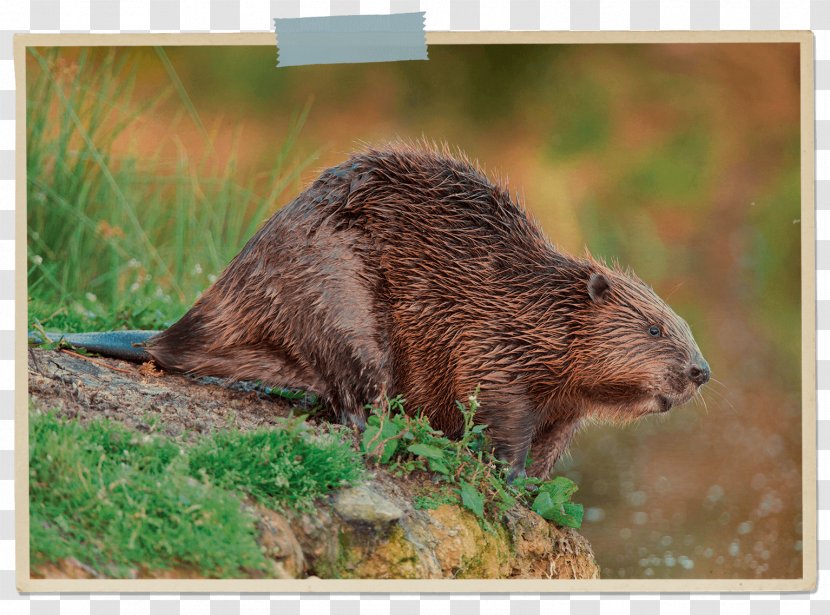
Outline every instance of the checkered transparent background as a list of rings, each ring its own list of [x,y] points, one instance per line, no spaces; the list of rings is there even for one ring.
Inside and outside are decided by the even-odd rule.
[[[821,573],[830,570],[830,0],[512,0],[119,0],[0,0],[0,613],[124,615],[135,613],[160,615],[268,613],[290,615],[327,612],[337,615],[388,613],[444,615],[569,613],[573,615],[640,614],[728,615],[830,614],[830,583],[821,584]],[[455,594],[333,594],[327,595],[269,594],[53,594],[21,595],[15,590],[14,569],[13,469],[14,177],[15,102],[12,39],[14,32],[226,32],[270,30],[273,17],[288,17],[413,11],[425,10],[427,30],[623,30],[814,29],[816,40],[817,252],[819,555],[820,583],[817,593],[763,594]]]

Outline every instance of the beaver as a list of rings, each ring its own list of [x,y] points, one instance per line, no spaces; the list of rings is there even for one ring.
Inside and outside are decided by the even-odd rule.
[[[590,257],[574,258],[556,249],[520,203],[465,156],[447,150],[399,144],[385,149],[368,149],[323,172],[307,189],[269,219],[180,320],[145,342],[145,353],[165,370],[306,389],[317,393],[336,410],[342,422],[364,427],[367,405],[389,395],[402,394],[409,412],[424,412],[433,427],[452,437],[460,436],[465,425],[456,404],[478,388],[480,407],[475,420],[486,424],[497,454],[510,464],[510,479],[523,473],[530,454],[529,474],[546,477],[582,422],[589,417],[628,421],[688,402],[711,374],[687,324],[654,291],[631,272]]]

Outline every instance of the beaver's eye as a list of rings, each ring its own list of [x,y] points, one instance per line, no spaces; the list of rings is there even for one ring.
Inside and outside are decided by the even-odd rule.
[[[655,337],[659,337],[661,333],[660,329],[657,325],[653,325],[649,327],[648,331],[651,336]]]

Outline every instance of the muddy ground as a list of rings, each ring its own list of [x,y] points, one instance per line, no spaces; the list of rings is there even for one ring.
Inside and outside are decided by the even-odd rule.
[[[118,360],[100,357],[85,357],[69,351],[29,349],[29,390],[31,402],[41,409],[57,409],[63,416],[85,420],[108,418],[145,432],[155,422],[166,435],[187,441],[198,435],[229,427],[246,430],[276,425],[280,419],[299,414],[316,413],[325,424],[326,412],[302,400],[292,401],[265,394],[261,389],[246,383],[226,385],[215,379],[196,379],[159,371],[150,364],[138,365]]]

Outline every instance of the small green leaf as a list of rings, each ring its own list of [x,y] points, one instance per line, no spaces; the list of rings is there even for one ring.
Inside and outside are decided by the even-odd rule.
[[[473,512],[479,517],[484,517],[484,499],[480,492],[474,487],[468,483],[462,481],[461,485],[460,494],[462,498],[462,504],[467,508]]]
[[[562,503],[569,500],[574,493],[578,490],[578,486],[571,480],[563,476],[558,476],[553,479],[545,482],[540,485],[540,491],[548,492],[554,502]]]
[[[564,513],[560,524],[577,529],[581,527],[584,514],[584,508],[582,504],[570,502],[563,503]]]
[[[387,442],[383,450],[380,460],[381,464],[387,464],[391,459],[398,447],[398,440],[392,440]]]
[[[542,491],[533,502],[532,509],[545,519],[552,521],[558,525],[576,528],[581,527],[584,513],[584,507],[580,504],[569,502],[555,502],[548,491]]]
[[[451,473],[448,467],[443,460],[439,459],[428,458],[428,463],[431,471],[439,473],[448,477]]]
[[[430,459],[443,460],[444,451],[436,447],[427,444],[419,443],[408,446],[407,449],[410,453]]]
[[[548,492],[541,492],[536,497],[532,505],[532,510],[544,518],[550,520],[552,519],[553,514],[555,514],[554,509],[555,507],[552,498]]]
[[[361,448],[368,454],[368,447],[371,446],[378,433],[379,429],[376,424],[372,424],[371,420],[372,416],[370,419],[365,430],[364,431],[361,440]]]
[[[378,435],[380,427],[369,424],[363,434],[361,442],[364,452],[368,455],[373,456],[377,456],[377,449],[382,441],[386,440],[395,436],[400,432],[400,427],[389,421],[385,421],[383,425],[380,435]],[[385,464],[389,462],[396,451],[398,446],[398,439],[391,440],[385,444],[379,458],[380,463]]]

